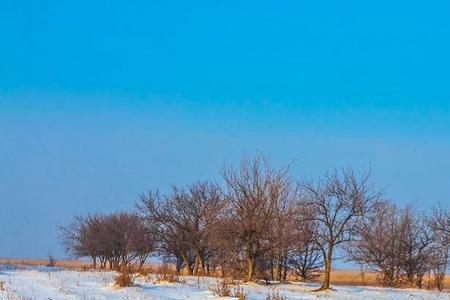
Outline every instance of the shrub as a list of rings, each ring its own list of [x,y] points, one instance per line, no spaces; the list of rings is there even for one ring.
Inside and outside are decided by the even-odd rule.
[[[284,300],[288,299],[284,296],[280,295],[278,290],[273,292],[268,292],[267,297],[266,295],[266,300]]]
[[[228,279],[221,279],[223,280],[218,280],[213,284],[209,287],[210,292],[215,296],[223,297],[227,297],[231,296],[232,291],[231,289],[233,285],[233,281]]]
[[[156,278],[154,279],[153,283],[159,283],[163,282],[172,283],[185,283],[184,279],[183,279],[176,275],[172,274],[164,273],[166,274],[156,274]]]
[[[154,280],[154,283],[166,282],[171,283],[184,283],[184,280],[176,274],[176,272],[166,264],[164,264],[157,268],[156,272],[156,276]]]
[[[246,298],[246,294],[245,294],[243,289],[237,281],[227,278],[225,278],[221,280],[218,280],[208,288],[213,295],[220,297],[234,297],[239,299],[240,300],[245,300]]]
[[[90,266],[86,265],[82,265],[81,268],[82,271],[88,271],[90,268]]]
[[[127,267],[123,266],[122,269],[122,270],[119,275],[115,277],[115,285],[118,287],[129,287],[133,285],[133,279]]]
[[[142,268],[137,272],[137,276],[142,277],[148,277],[152,272],[151,268]]]

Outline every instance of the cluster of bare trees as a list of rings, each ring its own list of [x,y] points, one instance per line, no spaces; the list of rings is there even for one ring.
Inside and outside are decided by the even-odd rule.
[[[237,168],[229,167],[222,171],[223,185],[207,182],[198,182],[186,188],[173,187],[169,193],[161,194],[155,190],[140,196],[135,213],[123,213],[76,218],[72,224],[62,229],[62,237],[68,251],[77,256],[91,256],[95,265],[97,258],[103,268],[107,261],[113,267],[125,265],[136,259],[142,265],[149,254],[154,253],[175,265],[178,272],[184,270],[191,275],[214,275],[231,276],[247,280],[286,281],[288,274],[296,274],[306,281],[319,272],[324,272],[321,290],[329,288],[332,263],[337,249],[345,250],[350,260],[355,261],[381,274],[381,283],[391,286],[407,284],[421,287],[424,275],[433,272],[437,288],[442,288],[442,280],[447,268],[449,244],[449,213],[442,209],[436,209],[431,216],[423,216],[410,207],[401,209],[382,199],[382,195],[370,185],[368,175],[358,177],[351,170],[335,171],[316,180],[294,182],[290,176],[289,168],[274,168],[265,157],[259,156],[251,160],[243,159]]]
[[[158,251],[165,261],[174,262],[178,271],[185,267],[189,275],[208,274],[212,266],[211,255],[212,250],[209,246],[215,234],[215,227],[224,207],[222,195],[219,187],[211,183],[196,183],[186,190],[173,187],[171,193],[162,196],[157,192],[150,192],[142,197],[137,207],[143,218],[149,226],[151,234],[158,240]]]
[[[72,223],[60,229],[61,238],[66,248],[66,251],[76,257],[91,257],[93,262],[93,267],[96,268],[98,261],[102,269],[106,268],[108,263],[110,269],[118,269],[123,266],[128,266],[132,261],[136,261],[142,267],[149,255],[155,251],[155,247],[156,241],[143,220],[137,214],[124,212],[109,214],[110,215],[97,214],[84,217],[76,217]]]
[[[448,215],[442,210],[435,210],[432,216],[426,216],[418,212],[409,206],[405,208],[397,208],[392,202],[379,202],[366,217],[362,219],[355,227],[355,237],[348,245],[347,249],[350,259],[359,263],[381,274],[380,281],[383,285],[392,287],[407,286],[415,286],[422,289],[424,276],[433,272],[433,283],[437,289],[442,290],[444,277],[447,267],[450,242],[449,238]]]

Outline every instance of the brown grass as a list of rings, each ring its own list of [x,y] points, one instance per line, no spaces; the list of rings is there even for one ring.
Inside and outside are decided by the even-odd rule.
[[[0,264],[26,265],[35,266],[46,266],[50,263],[48,259],[23,259],[5,258],[0,259]],[[92,263],[88,261],[74,260],[59,260],[55,262],[55,267],[61,267],[71,269],[77,269],[90,268]]]
[[[349,285],[353,286],[356,285],[361,286],[359,285],[375,286],[379,286],[377,279],[378,273],[374,272],[367,271],[363,272],[355,270],[333,270],[331,276],[331,284],[338,285]],[[445,279],[444,286],[446,290],[450,290],[450,275],[448,274]],[[426,275],[424,281],[423,288],[427,288],[430,280]],[[320,277],[317,279],[319,280],[322,278]]]
[[[46,259],[27,259],[5,258],[0,258],[0,264],[24,265],[33,266],[48,266],[50,260]],[[75,269],[88,270],[93,268],[91,261],[81,260],[57,260],[54,266],[69,269]],[[142,270],[151,270],[161,265],[157,264],[145,264]],[[137,269],[137,265],[132,265],[132,269]],[[98,262],[97,267],[100,270]],[[109,268],[107,265],[106,269],[109,270]]]
[[[239,281],[231,279],[232,278],[224,278],[222,279],[216,279],[216,282],[210,285],[209,287],[209,291],[214,295],[220,297],[231,297],[236,298],[239,300],[245,300],[247,299],[247,295],[244,291],[244,290]]]
[[[122,267],[122,269],[120,273],[115,277],[115,285],[120,288],[133,286],[133,278],[129,271],[127,267]]]
[[[155,272],[156,276],[153,282],[156,283],[160,283],[164,282],[171,283],[184,283],[184,279],[177,275],[174,269],[170,265],[166,264],[162,264],[156,268],[154,274]]]

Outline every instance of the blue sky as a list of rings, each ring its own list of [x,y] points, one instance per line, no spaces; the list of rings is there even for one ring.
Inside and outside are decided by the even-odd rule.
[[[73,215],[132,208],[139,193],[154,188],[165,190],[172,184],[188,184],[197,179],[219,179],[218,172],[224,164],[236,163],[242,154],[254,154],[257,150],[271,156],[276,165],[296,160],[293,172],[296,177],[313,176],[336,167],[353,166],[358,172],[371,168],[375,185],[386,190],[386,196],[402,204],[411,203],[424,209],[440,203],[448,205],[450,198],[450,75],[449,2],[381,1],[372,4],[361,1],[294,1],[290,2],[240,1],[147,1],[128,3],[115,1],[5,1],[0,2],[0,233],[0,256],[28,257],[65,256],[56,236],[57,226],[68,222]]]

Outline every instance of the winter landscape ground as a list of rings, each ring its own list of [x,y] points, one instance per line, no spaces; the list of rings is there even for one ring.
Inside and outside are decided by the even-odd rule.
[[[3,284],[3,288],[0,294],[0,300],[25,299],[31,299],[35,300],[46,299],[139,299],[217,299],[208,289],[215,283],[215,279],[207,277],[202,278],[192,277],[183,277],[186,283],[154,283],[151,275],[147,277],[139,277],[135,279],[135,287],[117,289],[113,284],[115,273],[108,271],[87,271],[31,266],[25,266],[1,265],[0,270],[0,280]],[[253,283],[242,285],[248,300],[265,299],[268,293],[277,292],[288,299],[393,299],[450,299],[450,294],[445,292],[437,292],[413,289],[393,289],[370,287],[348,286],[336,286],[335,290],[324,292],[311,292],[317,285],[297,283],[280,285],[276,284],[268,286]],[[223,299],[236,299],[229,297],[224,297]]]

